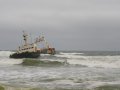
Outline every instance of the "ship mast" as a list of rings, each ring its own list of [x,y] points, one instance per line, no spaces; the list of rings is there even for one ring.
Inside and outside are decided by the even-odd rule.
[[[46,43],[46,48],[50,48],[50,47],[47,41],[45,40],[47,39],[44,39],[45,45]]]
[[[41,36],[41,38],[39,35],[38,39],[37,37],[35,43],[38,44],[36,43],[44,42],[46,46],[46,48],[50,48],[49,44],[48,43],[44,37],[45,36]]]
[[[25,46],[27,46],[28,42],[27,44],[28,37],[26,36],[28,36],[25,32],[24,30],[23,32],[23,37],[25,42]]]

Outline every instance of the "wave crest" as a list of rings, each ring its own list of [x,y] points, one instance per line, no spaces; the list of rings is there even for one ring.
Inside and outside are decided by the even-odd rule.
[[[15,65],[20,64],[24,61],[21,59],[14,59],[4,58],[0,60],[0,65]]]
[[[24,59],[22,63],[22,65],[35,66],[55,66],[64,65],[65,63],[66,62],[55,61],[45,60],[31,59]]]
[[[0,57],[9,57],[10,55],[11,54],[15,52],[7,51],[0,51]]]

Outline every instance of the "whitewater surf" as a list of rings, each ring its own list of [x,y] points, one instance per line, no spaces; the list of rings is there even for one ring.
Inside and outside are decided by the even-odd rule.
[[[15,52],[7,51],[0,51],[0,84],[6,87],[6,86],[15,87],[25,88],[29,89],[34,88],[46,90],[65,90],[63,89],[78,90],[104,90],[106,89],[110,90],[114,88],[119,90],[120,89],[119,84],[120,86],[120,52],[78,52],[72,51],[68,52],[68,51],[61,52],[57,52],[55,56],[46,54],[48,55],[41,54],[41,57],[37,59],[11,59],[10,60],[9,55]]]

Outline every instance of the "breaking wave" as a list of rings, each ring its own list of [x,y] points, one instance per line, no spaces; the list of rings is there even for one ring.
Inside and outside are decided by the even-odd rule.
[[[33,59],[35,60],[31,59],[24,59],[22,63],[22,65],[36,66],[59,66],[60,64],[60,66],[65,64],[65,62],[64,62],[60,61],[62,62],[58,61],[53,61],[47,60],[43,60]]]
[[[90,67],[96,67],[109,68],[120,68],[120,56],[103,56],[105,57],[101,56],[87,56],[83,57],[79,58],[81,59],[76,59],[72,58],[66,61],[70,64],[77,65],[84,65]]]
[[[66,64],[77,66],[75,65],[80,66],[92,67],[107,68],[120,68],[120,56],[86,56],[82,55],[85,53],[68,53],[60,52],[60,53],[53,56],[54,55],[46,55],[42,54],[40,58],[38,59],[40,60],[35,60],[29,59],[31,60],[26,59],[28,60],[24,59],[26,60],[20,59],[11,59],[10,60],[9,55],[13,53],[14,52],[8,51],[0,51],[0,65],[12,65],[16,64],[29,65],[47,66],[52,65],[50,66],[54,65],[52,66],[57,65],[64,65]]]
[[[21,64],[22,63],[22,59],[11,59],[9,58],[10,54],[14,53],[15,52],[7,51],[0,51],[0,65],[10,65]]]
[[[5,58],[0,60],[0,65],[15,65],[20,64],[24,61],[21,59],[13,59]]]
[[[60,52],[61,55],[81,55],[85,53],[78,53],[74,52],[72,53],[68,53]]]
[[[45,90],[92,90],[112,90],[114,89],[119,90],[120,88],[120,83],[119,76],[120,70],[119,72],[120,66],[120,56],[112,56],[108,55],[104,56],[100,55],[88,56],[78,53],[64,53],[64,52],[56,54],[57,55],[41,55],[41,57],[37,59],[10,59],[9,56],[12,52],[8,51],[0,51],[0,80],[4,85],[4,83],[10,86],[14,86],[16,85],[25,87],[29,86],[30,86],[30,90],[40,90],[40,89],[44,90],[43,88],[49,88]],[[117,69],[112,69],[114,68],[119,68]],[[12,65],[13,66],[8,66],[8,65]],[[94,68],[89,68],[89,67],[93,67]],[[15,90],[17,89],[19,88],[15,88]],[[5,87],[3,86],[2,86],[3,88]],[[25,88],[25,89],[23,88],[25,90],[27,89]]]
[[[0,51],[0,57],[9,57],[10,55],[11,54],[15,52],[7,51]]]
[[[84,56],[83,54],[79,53],[78,54],[74,53],[62,53],[55,55],[55,56],[59,58],[61,57],[62,58],[66,58],[67,59],[67,63],[69,63],[71,65],[80,65],[90,67],[95,67],[110,68],[120,68],[120,56]]]

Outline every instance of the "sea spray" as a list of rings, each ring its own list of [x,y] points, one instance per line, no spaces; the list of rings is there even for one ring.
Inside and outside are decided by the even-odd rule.
[[[17,65],[22,63],[24,61],[21,59],[11,59],[7,58],[3,58],[1,59],[0,60],[0,65]]]
[[[0,51],[0,57],[9,57],[10,55],[11,54],[15,52],[10,51]]]

